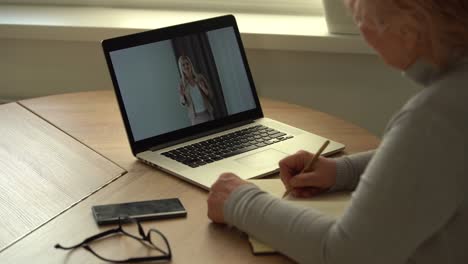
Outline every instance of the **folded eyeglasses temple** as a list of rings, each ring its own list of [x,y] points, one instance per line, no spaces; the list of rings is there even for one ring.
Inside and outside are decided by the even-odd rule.
[[[117,228],[111,229],[95,235],[90,237],[86,239],[82,242],[73,246],[65,247],[59,244],[56,244],[54,247],[58,249],[63,249],[65,250],[77,248],[87,244],[92,241],[115,233],[121,232],[121,226],[120,226]]]

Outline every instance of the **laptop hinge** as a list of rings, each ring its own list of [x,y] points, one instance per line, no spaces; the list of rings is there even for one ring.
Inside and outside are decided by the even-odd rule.
[[[209,130],[204,132],[192,135],[185,138],[167,142],[153,147],[149,148],[150,151],[156,151],[161,149],[179,144],[193,140],[199,138],[213,134],[227,130],[254,122],[253,120],[247,120],[249,121],[244,121],[231,124],[214,129]]]

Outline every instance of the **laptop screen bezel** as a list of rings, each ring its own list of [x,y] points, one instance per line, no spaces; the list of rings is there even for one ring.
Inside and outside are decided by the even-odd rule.
[[[102,41],[102,46],[114,89],[133,155],[161,145],[166,145],[170,142],[177,142],[185,138],[192,137],[227,126],[234,124],[262,118],[263,114],[258,97],[246,56],[243,44],[240,35],[237,24],[233,15],[223,16],[182,24],[138,33],[114,38],[108,39]],[[135,141],[117,80],[110,55],[110,52],[171,39],[187,35],[206,32],[227,27],[233,27],[242,59],[255,103],[255,108],[219,119],[188,127],[164,134],[155,136],[141,140]]]

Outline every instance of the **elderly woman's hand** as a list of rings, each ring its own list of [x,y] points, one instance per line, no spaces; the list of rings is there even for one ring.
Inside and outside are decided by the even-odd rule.
[[[222,173],[218,179],[211,187],[207,202],[208,204],[208,216],[213,222],[218,223],[225,223],[224,216],[224,205],[228,198],[231,193],[240,186],[245,184],[249,184],[248,182],[240,178],[236,175],[231,173]]]
[[[309,160],[313,158],[314,154],[304,151],[298,151],[298,152],[283,159],[279,162],[280,174],[281,179],[285,185],[286,189],[291,190],[291,194],[296,197],[307,198],[314,196],[327,190],[334,186],[336,182],[337,169],[336,160],[323,157],[319,157],[318,161],[315,166],[313,171],[309,172],[303,172],[303,170]]]

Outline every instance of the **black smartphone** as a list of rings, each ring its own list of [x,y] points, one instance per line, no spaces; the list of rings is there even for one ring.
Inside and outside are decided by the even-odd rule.
[[[167,199],[144,201],[115,204],[101,205],[93,206],[92,209],[93,215],[98,225],[111,224],[119,223],[119,219],[131,218],[141,220],[148,220],[178,217],[186,217],[187,212],[178,198],[170,198],[172,199]]]

